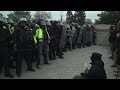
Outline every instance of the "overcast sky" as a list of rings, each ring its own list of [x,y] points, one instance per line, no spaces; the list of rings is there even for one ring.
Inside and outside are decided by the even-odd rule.
[[[95,19],[98,19],[97,14],[101,13],[101,11],[85,11],[86,15],[86,18],[88,18],[92,19],[93,22]],[[52,19],[55,20],[61,19],[60,18],[61,11],[50,11],[52,15]],[[9,11],[0,11],[0,13],[1,13],[6,17],[7,17],[7,13],[8,15]],[[66,18],[66,12],[68,11],[62,11],[64,21]],[[35,11],[31,11],[31,12],[32,17],[35,13]],[[73,12],[74,14],[74,11]]]

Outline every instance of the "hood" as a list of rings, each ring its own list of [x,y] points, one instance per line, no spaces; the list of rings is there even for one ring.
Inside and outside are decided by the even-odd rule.
[[[91,57],[91,59],[92,63],[89,64],[96,65],[97,65],[101,67],[104,67],[104,64],[102,60],[101,59],[102,55],[98,53],[93,53]]]

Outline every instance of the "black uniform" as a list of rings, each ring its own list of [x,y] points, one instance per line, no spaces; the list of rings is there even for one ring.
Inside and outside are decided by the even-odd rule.
[[[16,43],[17,53],[16,68],[16,74],[19,76],[21,76],[22,68],[22,63],[23,57],[26,61],[27,65],[29,71],[35,71],[32,67],[32,60],[33,56],[32,58],[33,53],[33,49],[32,51],[34,44],[34,40],[32,35],[33,35],[31,31],[26,29],[25,27],[19,24],[15,27],[15,29],[14,34],[16,39]]]
[[[10,35],[9,40],[10,38],[9,47],[9,67],[13,69],[15,69],[16,68],[14,64],[14,63],[16,60],[16,53],[14,45],[14,41],[13,32],[15,31],[12,31],[12,34],[10,31],[7,25],[7,30],[9,31]],[[12,27],[12,26],[15,27],[11,24],[11,29]]]
[[[116,39],[116,32],[117,31],[114,30],[110,31],[109,41],[110,43],[110,47],[112,55],[113,58],[113,54],[115,50],[115,45],[116,41],[115,43]]]
[[[0,74],[2,71],[2,67],[4,67],[5,71],[5,76],[12,78],[14,77],[14,76],[10,74],[9,68],[8,63],[9,65],[8,60],[9,55],[8,50],[9,37],[9,33],[5,28],[4,29],[2,25],[0,25]]]
[[[54,40],[55,34],[53,30],[53,27],[51,26],[47,26],[47,29],[51,38],[50,40],[49,47],[49,59],[51,60],[55,60],[56,58],[56,57],[55,50],[56,52],[55,47],[55,38]]]
[[[117,37],[116,40],[116,45],[115,45],[117,49],[117,59],[116,64],[119,65],[120,65],[120,37]]]
[[[62,50],[60,46],[61,36],[62,36],[63,26],[61,25],[57,25],[56,32],[55,36],[56,34],[55,39],[57,50],[56,54],[59,58],[63,58],[62,54],[63,56],[63,54]]]

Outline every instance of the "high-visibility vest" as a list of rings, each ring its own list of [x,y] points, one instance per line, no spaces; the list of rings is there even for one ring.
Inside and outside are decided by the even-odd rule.
[[[35,36],[39,39],[43,39],[43,30],[40,28],[39,27],[36,31],[36,35]]]
[[[8,24],[8,29],[10,32],[12,34],[14,30],[14,26],[11,27],[11,24]]]

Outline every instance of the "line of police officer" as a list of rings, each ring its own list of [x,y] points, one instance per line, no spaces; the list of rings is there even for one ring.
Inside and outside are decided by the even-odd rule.
[[[81,26],[76,23],[71,23],[73,24],[68,25],[70,24],[64,24],[63,29],[63,31],[61,41],[61,47],[64,53],[64,51],[67,51],[67,49],[71,50],[77,48],[75,47],[81,48],[83,46],[85,49],[85,46],[90,47],[88,46],[95,45],[96,34],[95,27],[93,25],[89,24],[85,25],[85,24],[82,26]]]
[[[22,69],[22,60],[24,59],[26,62],[27,66],[27,70],[30,71],[35,72],[35,69],[33,69],[32,65],[35,60],[36,62],[36,67],[40,69],[42,68],[40,66],[41,62],[42,54],[44,59],[44,64],[51,64],[49,60],[50,57],[50,60],[55,60],[56,58],[56,54],[59,58],[63,58],[63,54],[60,48],[60,44],[59,46],[60,40],[57,40],[57,38],[61,38],[55,34],[60,32],[54,31],[53,32],[53,28],[55,28],[58,30],[60,30],[57,24],[59,23],[54,22],[54,27],[51,27],[51,23],[49,22],[46,23],[46,21],[42,20],[35,23],[34,22],[30,24],[28,23],[27,22],[26,18],[20,18],[20,20],[16,26],[15,27],[12,20],[8,20],[8,24],[6,21],[1,14],[0,19],[0,59],[0,73],[2,73],[2,68],[4,65],[5,71],[5,76],[8,77],[12,78],[14,77],[10,72],[10,68],[16,69],[16,73],[18,77],[21,77]],[[16,65],[14,65],[14,62],[16,62]]]
[[[27,66],[27,71],[30,71],[35,72],[35,70],[32,66],[33,63],[36,62],[36,67],[39,69],[41,69],[41,63],[42,57],[43,55],[44,64],[46,64],[51,65],[50,60],[55,60],[57,57],[58,55],[58,58],[64,59],[63,54],[64,56],[63,52],[67,51],[67,49],[71,50],[76,48],[76,46],[80,49],[82,44],[84,48],[86,46],[91,46],[92,43],[95,44],[95,29],[93,26],[87,25],[83,25],[83,27],[77,24],[73,23],[70,25],[66,23],[63,23],[63,24],[57,21],[50,21],[40,20],[37,22],[34,21],[30,23],[27,22],[26,18],[20,18],[20,19],[17,25],[14,25],[13,21],[10,19],[7,23],[3,16],[0,16],[0,73],[2,73],[2,68],[4,65],[5,72],[5,76],[8,77],[12,78],[14,77],[10,72],[10,68],[15,69],[16,67],[16,71],[17,77],[21,77],[22,69],[22,62],[23,58],[26,62]]]

